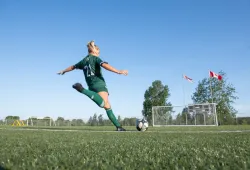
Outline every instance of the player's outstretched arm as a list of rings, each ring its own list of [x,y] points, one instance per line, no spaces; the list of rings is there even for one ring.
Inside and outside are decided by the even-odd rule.
[[[118,74],[128,75],[128,71],[126,70],[118,70],[113,67],[107,63],[103,63],[101,66],[107,70]]]
[[[66,73],[67,72],[69,72],[75,69],[75,67],[73,66],[71,66],[67,68],[66,69],[59,72],[56,74],[62,75]]]

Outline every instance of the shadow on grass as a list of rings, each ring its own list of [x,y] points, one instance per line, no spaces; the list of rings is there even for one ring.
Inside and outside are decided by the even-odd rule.
[[[9,170],[5,168],[1,166],[0,166],[0,170]]]

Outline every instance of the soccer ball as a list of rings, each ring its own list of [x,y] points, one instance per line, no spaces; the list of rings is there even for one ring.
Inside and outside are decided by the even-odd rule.
[[[147,130],[148,128],[148,121],[144,118],[142,119],[136,119],[136,129],[139,131],[143,131],[143,132]]]

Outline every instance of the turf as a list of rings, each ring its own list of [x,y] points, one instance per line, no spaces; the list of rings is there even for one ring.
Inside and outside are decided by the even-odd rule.
[[[7,169],[61,169],[106,169],[110,170],[115,169],[207,169],[250,169],[250,132],[234,132],[222,133],[221,130],[243,130],[250,129],[250,126],[234,126],[232,127],[207,127],[195,128],[179,128],[175,127],[165,128],[152,128],[147,132],[101,132],[100,129],[113,130],[113,127],[90,127],[72,128],[78,131],[65,131],[68,129],[63,127],[64,131],[46,131],[40,129],[36,130],[25,130],[9,128],[0,129],[0,167]]]

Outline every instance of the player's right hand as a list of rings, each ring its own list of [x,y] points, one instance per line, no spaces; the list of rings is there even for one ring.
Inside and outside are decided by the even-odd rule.
[[[120,69],[119,74],[128,75],[128,71],[126,70],[121,70]]]

